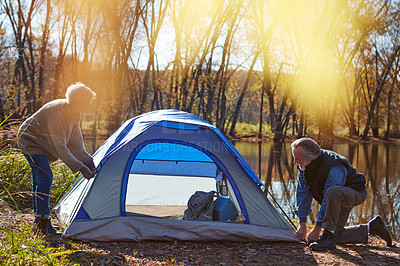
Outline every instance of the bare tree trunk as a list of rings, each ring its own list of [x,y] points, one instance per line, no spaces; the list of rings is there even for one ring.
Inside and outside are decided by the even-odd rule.
[[[29,31],[29,37],[27,41],[29,50],[29,57],[25,60],[27,60],[27,65],[29,70],[30,90],[30,96],[31,100],[28,104],[28,113],[32,113],[36,111],[37,109],[37,101],[36,80],[36,65],[35,50],[33,46],[33,36],[31,26],[29,25],[30,30]]]
[[[41,42],[40,51],[38,75],[38,106],[42,106],[45,94],[44,84],[45,70],[45,62],[47,55],[47,49],[49,40],[50,30],[50,16],[52,12],[51,0],[46,0],[46,14],[45,23],[43,29]]]
[[[93,6],[91,0],[86,3],[87,10],[86,21],[85,26],[86,24],[85,31],[83,45],[83,59],[82,63],[84,72],[86,72],[87,68],[89,64],[88,62],[89,60],[89,44],[91,39],[90,36],[92,31],[93,11],[92,13]]]
[[[60,18],[62,22],[61,29],[59,37],[59,49],[55,68],[53,88],[53,96],[52,94],[53,99],[61,98],[61,84],[60,86],[62,70],[65,56],[74,31],[73,29],[71,34],[69,34],[70,28],[74,29],[81,10],[72,10],[70,2],[66,2],[65,9],[58,12],[62,13],[62,19]],[[74,0],[67,0],[72,1]]]
[[[253,60],[249,70],[247,73],[246,79],[240,95],[237,102],[233,116],[232,121],[231,127],[229,133],[229,135],[234,136],[235,134],[235,129],[236,125],[239,115],[241,106],[246,92],[248,88],[250,83],[251,77],[253,73],[254,66],[260,54],[261,53],[257,52],[256,53]]]
[[[379,100],[376,106],[376,111],[374,113],[371,126],[371,129],[373,137],[378,137],[379,135],[379,119],[380,103]]]
[[[389,90],[387,100],[387,110],[386,125],[386,129],[384,137],[385,140],[388,140],[390,137],[391,118],[391,114],[392,108],[391,109],[393,91],[395,82],[396,82],[396,79],[393,79],[392,84]]]
[[[393,53],[389,59],[384,70],[384,71],[380,77],[380,80],[375,90],[373,100],[369,108],[368,112],[368,116],[363,134],[363,139],[367,139],[369,130],[370,130],[375,108],[377,106],[380,94],[384,87],[386,80],[394,61],[398,55],[400,48],[399,44],[394,50]]]
[[[304,117],[305,115],[303,109],[300,113],[300,118],[299,127],[297,135],[297,138],[301,138],[306,136],[306,132],[305,117]]]
[[[262,86],[261,88],[261,98],[260,103],[259,120],[259,129],[258,138],[261,139],[262,139],[262,134],[263,118],[263,110],[264,94],[264,90]]]
[[[31,22],[36,11],[40,6],[41,2],[39,2],[32,0],[29,5],[24,6],[26,4],[19,1],[15,2],[10,0],[6,0],[2,3],[6,15],[9,20],[14,36],[14,40],[17,48],[18,54],[12,83],[16,93],[17,99],[17,111],[14,116],[19,117],[24,112],[30,114],[36,107],[35,76],[35,61],[33,47],[33,38],[31,26]],[[25,93],[25,98],[26,104],[24,104],[24,110],[21,110],[21,97],[20,88],[22,84],[22,89]],[[8,98],[10,101],[11,108],[15,109],[13,92],[10,91]],[[30,54],[25,53],[25,45],[28,43]],[[29,74],[27,71],[26,66],[29,70]],[[30,79],[30,86],[28,79]]]
[[[240,15],[242,8],[243,1],[236,1],[236,5],[229,5],[232,10],[233,14],[229,19],[230,22],[228,26],[227,32],[224,43],[222,54],[220,70],[221,72],[215,78],[220,79],[215,82],[219,85],[219,92],[217,102],[217,111],[216,120],[217,127],[224,131],[225,131],[226,111],[226,93],[229,79],[236,70],[230,70],[234,72],[228,73],[230,62],[230,57],[232,48],[232,44],[233,38],[237,30],[238,24],[242,17],[244,13]]]

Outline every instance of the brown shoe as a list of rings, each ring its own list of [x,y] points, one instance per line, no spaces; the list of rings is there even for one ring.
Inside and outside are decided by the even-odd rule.
[[[36,217],[34,222],[36,225],[36,229],[40,231],[44,234],[48,234],[57,236],[61,236],[62,232],[57,231],[54,227],[51,222],[51,219],[48,217]]]

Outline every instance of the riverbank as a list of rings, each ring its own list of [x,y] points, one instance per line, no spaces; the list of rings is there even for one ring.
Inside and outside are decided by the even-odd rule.
[[[38,265],[50,262],[54,265],[70,265],[74,264],[95,265],[231,265],[378,265],[400,265],[400,243],[395,240],[396,247],[386,247],[385,242],[377,237],[370,236],[368,245],[349,245],[337,246],[337,249],[329,252],[313,252],[304,243],[264,242],[260,243],[256,242],[245,243],[241,242],[199,242],[177,241],[168,242],[164,241],[116,242],[77,241],[49,236],[44,237],[40,234],[35,234],[31,225],[34,218],[30,211],[16,212],[6,206],[0,204],[1,224],[0,235],[1,239],[0,252],[0,260],[9,265],[19,262],[28,265]],[[5,228],[12,231],[15,235],[12,244],[5,246],[7,239]],[[24,233],[24,239],[15,237]]]
[[[327,136],[321,135],[321,136],[310,134],[306,136],[312,138],[321,143],[327,143],[331,144],[336,143],[336,144],[341,143],[378,143],[387,144],[400,145],[400,139],[396,138],[390,138],[386,140],[382,138],[373,137],[369,137],[367,140],[363,140],[361,136],[354,136],[350,137],[346,136]],[[238,135],[234,137],[227,136],[232,142],[236,141],[259,142],[259,141],[266,142],[272,142],[274,141],[272,136],[268,136],[260,138],[255,135],[244,135],[242,136]],[[295,135],[287,135],[283,142],[291,142],[293,141],[298,137]]]
[[[326,144],[351,143],[376,143],[400,145],[400,138],[390,138],[386,140],[380,137],[370,137],[366,140],[364,140],[359,136],[354,136],[350,137],[342,135],[335,135],[331,136],[327,135],[307,134],[307,137],[313,138],[321,144],[328,143]],[[256,125],[241,125],[240,130],[235,136],[226,135],[228,139],[233,142],[237,141],[256,142],[273,142],[273,134],[265,130],[265,131],[261,139],[255,132]],[[11,128],[7,131],[0,128],[0,148],[10,145],[16,147],[16,134],[18,130],[17,123],[13,123]],[[112,133],[104,129],[99,129],[94,132],[92,128],[85,126],[82,130],[83,137],[86,139],[96,139],[104,142]],[[298,137],[295,135],[289,134],[285,136],[284,142],[291,142],[293,141]],[[252,128],[248,131],[248,127]]]

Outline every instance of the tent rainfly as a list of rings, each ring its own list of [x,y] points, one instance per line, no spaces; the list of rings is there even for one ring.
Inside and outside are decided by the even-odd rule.
[[[219,129],[199,117],[182,111],[172,110],[161,110],[140,115],[125,122],[115,133],[110,136],[94,155],[94,161],[98,171],[94,178],[87,180],[81,177],[58,203],[54,208],[55,213],[64,226],[63,236],[83,240],[116,241],[165,240],[219,241],[298,241],[295,230],[270,202],[264,193],[265,187],[242,156]],[[196,209],[189,216],[188,202],[200,190],[212,195],[211,212],[201,218],[195,215]]]

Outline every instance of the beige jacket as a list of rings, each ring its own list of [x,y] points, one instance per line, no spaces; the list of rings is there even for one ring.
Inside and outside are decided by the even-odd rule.
[[[93,158],[87,153],[83,143],[83,139],[80,127],[80,116],[73,117],[71,113],[66,99],[57,99],[46,104],[24,122],[21,126],[18,132],[18,140],[17,144],[24,154],[31,155],[41,154],[46,155],[50,163],[60,159],[74,172],[81,170],[83,166],[88,164]]]

